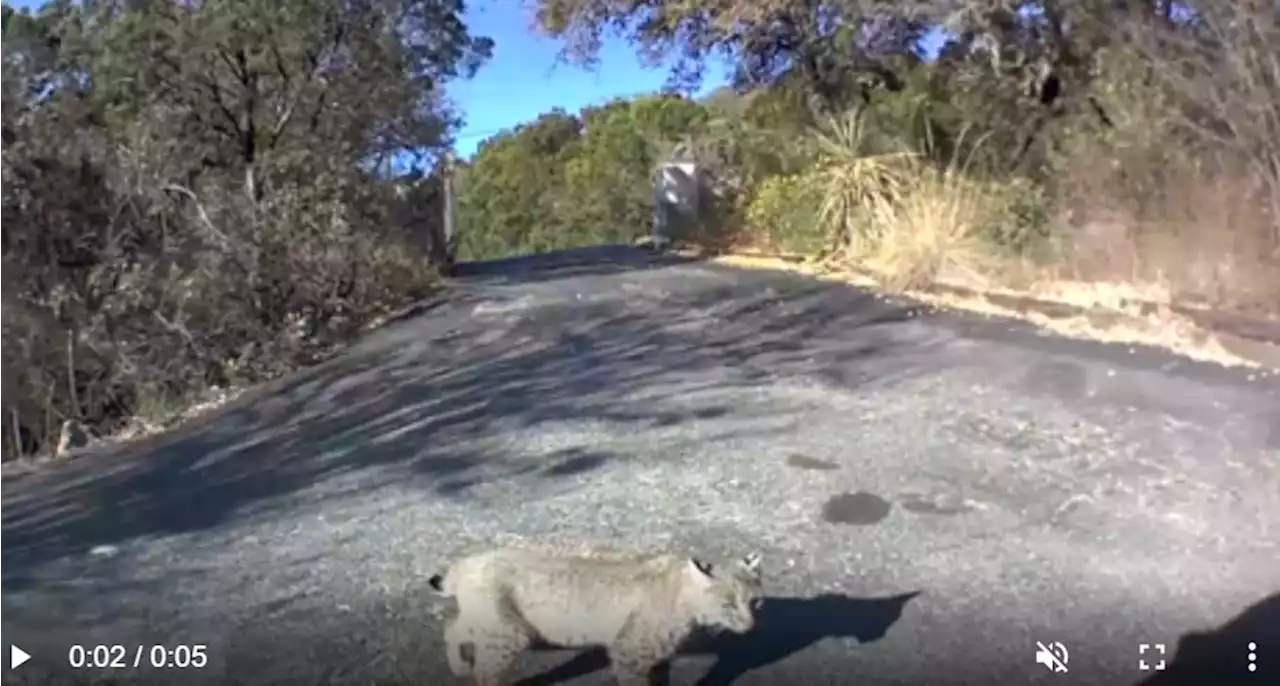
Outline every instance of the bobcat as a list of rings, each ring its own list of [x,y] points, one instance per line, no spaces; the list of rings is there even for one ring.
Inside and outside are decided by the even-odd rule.
[[[602,646],[608,650],[612,671],[620,686],[629,686],[667,680],[671,659],[684,639],[697,627],[716,627],[743,634],[752,629],[761,595],[760,553],[754,552],[724,567],[698,559],[665,554],[642,554],[608,550],[574,550],[547,548],[499,548],[461,558],[444,574],[435,574],[427,582],[438,594],[456,598],[459,613],[446,624],[444,635],[449,666],[457,677],[471,676],[478,686],[497,685],[520,652],[538,644],[570,648]]]

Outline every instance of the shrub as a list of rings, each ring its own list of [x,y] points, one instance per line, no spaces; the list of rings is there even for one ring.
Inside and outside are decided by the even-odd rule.
[[[813,174],[791,174],[770,177],[764,180],[755,191],[746,209],[747,234],[746,239],[757,247],[785,253],[816,254],[824,250],[829,242],[827,234],[820,220],[821,194]]]
[[[1045,243],[1047,214],[1040,189],[1029,182],[998,183],[973,177],[958,163],[938,165],[927,156],[904,149],[867,150],[862,119],[856,112],[814,134],[822,156],[806,187],[819,197],[821,234],[833,240],[853,262],[878,274],[886,286],[899,289],[917,287],[946,274],[984,281],[1001,271],[1001,253],[1022,255]]]
[[[990,194],[992,203],[990,218],[980,235],[999,250],[1012,256],[1039,259],[1047,258],[1050,245],[1050,228],[1052,211],[1049,198],[1043,187],[1026,178],[1017,177],[1004,182],[996,181],[986,182],[983,192]]]
[[[178,406],[207,389],[260,381],[320,359],[378,315],[428,293],[438,282],[424,255],[376,209],[391,205],[375,188],[354,186],[354,180],[320,175],[311,186],[282,187],[259,202],[212,178],[196,191],[151,178],[125,156],[95,146],[72,153],[15,146],[6,151],[4,214],[4,457],[47,449],[64,419],[78,419],[99,434],[112,433],[147,408]],[[142,174],[143,183],[127,183]]]

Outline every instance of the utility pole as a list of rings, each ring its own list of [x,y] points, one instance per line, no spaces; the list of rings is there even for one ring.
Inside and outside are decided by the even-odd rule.
[[[443,202],[442,240],[436,251],[441,267],[447,274],[452,272],[454,260],[453,248],[455,244],[456,222],[454,178],[454,169],[455,157],[452,148],[444,152],[442,180]]]

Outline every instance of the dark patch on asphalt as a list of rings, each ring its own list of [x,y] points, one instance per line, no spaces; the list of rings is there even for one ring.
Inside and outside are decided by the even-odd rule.
[[[832,461],[815,458],[800,454],[793,454],[787,457],[787,465],[802,469],[825,471],[830,471],[839,469],[839,465]]]
[[[905,494],[899,498],[899,503],[905,510],[918,514],[943,515],[955,515],[970,511],[975,508],[965,502],[962,497],[951,495],[927,496],[911,493],[913,494]]]
[[[596,245],[480,262],[459,263],[454,270],[455,279],[461,279],[474,284],[503,284],[510,283],[527,284],[548,281],[554,281],[581,276],[618,276],[635,270],[652,269],[701,261],[697,259],[673,253],[656,253],[627,244]]]
[[[476,478],[464,478],[440,483],[437,487],[437,492],[442,495],[449,496],[458,495],[478,484],[482,481]]]
[[[544,474],[548,476],[570,476],[588,472],[602,465],[610,459],[609,454],[594,452],[584,452],[563,460],[545,470]]]
[[[469,456],[437,456],[420,459],[415,466],[426,473],[438,476],[447,476],[468,470],[479,465],[479,460]]]
[[[842,524],[867,525],[878,523],[887,517],[892,507],[890,502],[874,494],[860,491],[855,493],[844,493],[833,496],[822,507],[822,518],[831,523]]]

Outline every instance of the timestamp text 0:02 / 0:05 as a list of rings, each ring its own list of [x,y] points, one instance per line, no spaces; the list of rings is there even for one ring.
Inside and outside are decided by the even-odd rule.
[[[117,644],[89,646],[72,645],[68,652],[68,663],[73,669],[90,668],[100,669],[149,667],[154,668],[202,668],[208,663],[207,646],[202,644],[188,645],[179,644],[173,646],[155,645],[149,646],[139,645],[131,651],[127,646]]]

